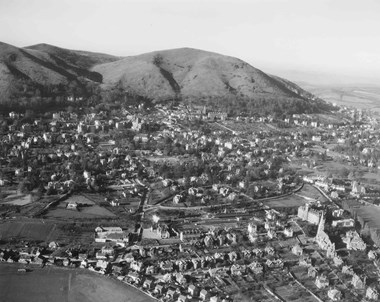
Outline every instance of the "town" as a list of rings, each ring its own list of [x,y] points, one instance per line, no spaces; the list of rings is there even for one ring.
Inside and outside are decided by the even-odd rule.
[[[135,106],[120,106],[111,110],[99,107],[84,108],[75,106],[54,113],[38,114],[28,111],[23,114],[12,112],[0,119],[0,261],[14,264],[20,272],[27,274],[36,267],[87,270],[107,276],[136,288],[152,300],[185,302],[200,301],[244,301],[247,297],[253,301],[379,301],[380,259],[380,187],[378,183],[380,172],[380,117],[371,111],[335,106],[336,110],[330,114],[305,114],[254,116],[233,115],[198,105],[172,102],[154,104],[142,102]],[[70,96],[69,102],[83,101]]]

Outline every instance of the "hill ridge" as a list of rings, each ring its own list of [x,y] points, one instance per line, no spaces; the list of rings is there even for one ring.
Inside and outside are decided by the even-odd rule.
[[[246,106],[247,101],[251,111],[257,109],[258,104],[272,102],[315,101],[315,97],[289,81],[278,77],[269,75],[240,59],[205,50],[187,47],[154,51],[133,56],[119,57],[101,53],[71,50],[44,43],[19,48],[0,41],[0,92],[9,92],[14,85],[25,80],[32,85],[67,85],[71,82],[76,82],[84,87],[89,82],[99,85],[104,91],[118,87],[126,92],[156,101],[175,100],[203,102],[209,103],[213,106],[227,107],[231,110],[229,103],[240,102],[240,106]],[[155,61],[156,55],[161,57],[158,65]],[[9,93],[1,98],[11,97]],[[225,103],[218,104],[218,100]],[[17,91],[17,86],[13,91]]]

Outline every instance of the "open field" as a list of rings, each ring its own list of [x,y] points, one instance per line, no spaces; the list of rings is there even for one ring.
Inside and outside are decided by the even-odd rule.
[[[309,201],[313,201],[318,200],[323,203],[323,202],[327,202],[327,199],[315,188],[309,184],[305,184],[301,190],[294,194],[280,198],[268,200],[269,201],[264,201],[264,204],[270,207],[276,208],[287,207],[298,207],[303,205]]]
[[[268,201],[264,201],[263,203],[268,206],[273,208],[290,207],[298,207],[305,204],[307,201],[303,198],[299,196],[295,195],[292,195],[284,197],[275,199],[273,199]]]
[[[86,197],[82,195],[72,195],[64,201],[66,204],[71,202],[75,202],[79,204],[82,204],[91,205],[95,204],[94,201],[93,201]]]
[[[22,273],[17,272],[18,265],[0,263],[0,301],[9,302],[100,302],[108,301],[117,302],[143,302],[155,301],[152,299],[135,289],[120,282],[82,270],[60,269],[51,267],[39,268],[32,268],[32,272]]]
[[[13,238],[28,240],[45,241],[52,240],[56,234],[55,225],[50,223],[44,223],[39,221],[33,222],[13,221],[9,221],[11,222],[6,222],[0,225],[0,239],[5,240],[9,240]]]
[[[308,184],[305,184],[301,190],[296,193],[297,195],[298,196],[303,197],[307,200],[309,199],[314,200],[318,200],[321,202],[327,202],[328,200],[314,187]]]
[[[174,192],[169,189],[171,188],[167,187],[157,187],[157,186],[153,189],[152,189],[149,195],[148,204],[154,204],[159,201],[168,197],[174,194]]]
[[[5,200],[7,204],[16,205],[20,206],[28,204],[32,202],[32,195],[30,194],[17,194],[15,195],[11,195],[6,197]]]
[[[76,219],[88,219],[108,217],[112,218],[117,216],[106,209],[99,206],[94,206],[86,208],[82,208],[78,211],[79,210],[70,210],[65,208],[61,208],[57,207],[50,210],[49,209],[48,213],[44,216],[48,218],[71,219],[69,218]]]
[[[374,111],[380,111],[380,89],[378,86],[370,85],[351,85],[341,86],[337,85],[335,86],[306,84],[302,84],[301,86],[315,95],[327,101],[334,103],[338,105],[348,106],[352,106],[356,107],[360,109],[370,109]]]
[[[60,202],[57,206],[51,207],[45,215],[45,217],[52,218],[64,218],[85,219],[89,219],[103,217],[115,217],[117,216],[105,208],[98,205],[91,199],[86,197],[82,195],[74,195],[69,197],[69,198],[65,200]],[[84,205],[77,208],[79,209],[77,210],[66,209],[68,202],[75,202],[79,205]]]

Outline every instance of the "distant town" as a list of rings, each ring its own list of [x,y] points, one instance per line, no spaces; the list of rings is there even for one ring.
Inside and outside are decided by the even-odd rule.
[[[337,106],[334,113],[254,116],[233,115],[204,106],[174,102],[150,104],[142,102],[136,106],[121,106],[114,111],[98,107],[84,108],[73,105],[62,111],[40,114],[27,110],[24,114],[11,112],[0,120],[0,262],[0,267],[12,263],[19,274],[30,274],[37,268],[43,271],[50,266],[68,270],[88,270],[95,274],[104,275],[135,288],[149,299],[169,302],[284,301],[379,301],[380,259],[380,117],[371,111]],[[70,95],[66,100],[73,103],[82,100]]]

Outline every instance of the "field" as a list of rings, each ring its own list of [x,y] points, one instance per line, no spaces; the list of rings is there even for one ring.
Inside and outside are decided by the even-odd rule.
[[[56,235],[56,229],[54,224],[49,223],[35,222],[12,221],[0,224],[0,240],[10,240],[13,238],[28,240],[43,241],[48,241],[53,239]]]
[[[32,268],[32,272],[22,273],[17,272],[18,265],[14,264],[6,264],[0,263],[0,301],[3,302],[100,302],[108,301],[117,302],[133,302],[154,301],[153,299],[133,288],[115,280],[103,277],[90,272],[82,270],[60,269],[51,267],[39,268]],[[48,286],[43,285],[48,284]]]
[[[303,198],[299,196],[295,195],[289,195],[291,196],[281,197],[283,198],[273,199],[268,201],[264,201],[263,203],[268,206],[273,208],[292,207],[298,207],[305,204],[306,202],[307,201]]]
[[[22,206],[28,204],[32,202],[32,195],[30,194],[13,194],[15,195],[10,195],[5,198],[5,203],[9,204],[14,205]]]
[[[94,201],[84,196],[80,195],[74,195],[59,203],[57,206],[50,208],[45,216],[49,218],[59,218],[88,219],[103,217],[116,217],[116,215],[111,212],[103,207],[96,205]],[[85,205],[77,208],[80,210],[74,210],[66,209],[66,207],[69,202],[76,202],[76,204]]]
[[[300,86],[305,89],[317,96],[327,101],[334,103],[338,105],[348,106],[352,106],[356,107],[360,109],[370,109],[374,111],[379,111],[380,107],[379,103],[380,99],[380,88],[376,82],[376,85],[370,84],[363,84],[359,83],[355,85],[349,85],[331,84],[332,82],[321,84],[323,83],[318,84],[318,80],[313,78],[306,81],[309,83],[299,82]],[[314,82],[316,84],[309,84]]]
[[[168,197],[174,194],[174,192],[169,189],[171,188],[167,187],[163,187],[162,185],[156,184],[155,184],[152,189],[149,195],[148,204],[154,204],[159,201]]]
[[[296,192],[297,196],[303,197],[307,200],[310,199],[314,200],[318,200],[321,202],[327,202],[328,200],[314,187],[308,184],[305,184],[302,189],[298,192],[297,193]]]
[[[78,211],[79,210],[69,210],[65,208],[61,208],[59,207],[49,210],[45,217],[50,218],[67,219],[65,218],[80,219],[89,219],[107,217],[115,217],[117,216],[106,209],[99,206],[93,206],[86,208],[82,208]]]

